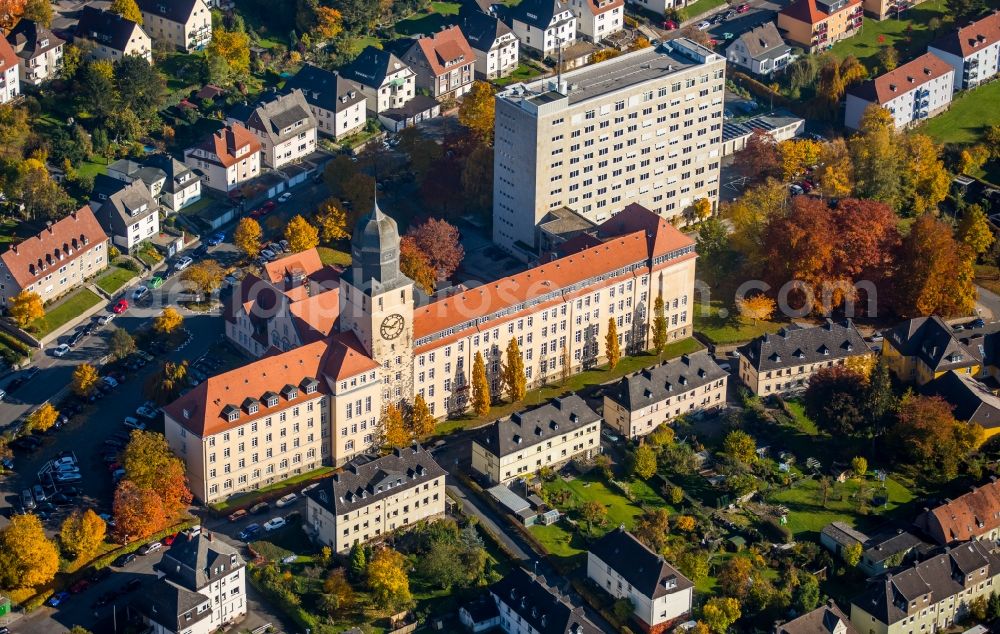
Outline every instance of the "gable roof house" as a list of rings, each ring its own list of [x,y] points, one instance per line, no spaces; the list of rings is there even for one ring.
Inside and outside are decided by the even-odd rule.
[[[302,91],[296,89],[284,94],[268,94],[252,107],[237,107],[227,118],[228,123],[243,123],[260,141],[263,160],[268,167],[277,169],[284,165],[302,160],[316,149],[317,123]]]
[[[166,173],[157,166],[147,165],[128,159],[119,159],[108,166],[107,174],[108,180],[115,180],[126,184],[141,179],[146,185],[153,197],[158,197],[166,182]],[[101,184],[101,188],[112,187],[112,191],[106,191],[108,195],[117,191],[118,185],[106,182]]]
[[[569,5],[561,0],[525,0],[516,6],[505,10],[506,20],[510,22],[513,31],[523,46],[536,52],[544,57],[556,58],[560,47],[566,47],[576,43],[577,19]]]
[[[85,6],[80,13],[79,21],[74,32],[74,42],[84,45],[87,56],[92,59],[105,59],[115,62],[127,55],[133,55],[142,57],[152,63],[152,44],[150,38],[140,25],[109,11],[96,9],[91,6]]]
[[[891,371],[902,381],[924,385],[950,371],[975,376],[981,372],[986,348],[973,341],[971,346],[964,343],[939,316],[929,316],[910,319],[900,323],[883,333],[882,356]]]
[[[138,4],[143,17],[143,27],[153,39],[167,44],[178,50],[188,53],[204,49],[210,43],[212,35],[212,23],[210,9],[204,0],[138,0]]]
[[[450,26],[439,31],[430,36],[420,37],[411,45],[402,58],[416,73],[416,88],[424,89],[437,99],[458,98],[470,90],[473,81],[476,57],[459,26]]]
[[[490,586],[489,590],[501,615],[500,629],[507,634],[527,632],[537,632],[545,634],[602,634],[603,630],[590,620],[582,606],[572,604],[569,597],[563,596],[543,583],[543,578],[537,577],[516,565],[504,578]]]
[[[809,53],[830,49],[838,41],[851,37],[858,32],[863,22],[863,13],[862,0],[796,0],[778,12],[777,27],[786,40],[803,48]]]
[[[415,72],[395,55],[387,51],[367,46],[358,57],[340,72],[344,77],[361,85],[366,98],[368,110],[377,114],[387,110],[404,107],[415,95]]]
[[[201,178],[187,165],[166,154],[155,154],[146,159],[149,165],[158,169],[164,174],[164,181],[159,192],[159,201],[163,209],[169,212],[177,212],[201,199]]]
[[[21,19],[6,37],[19,59],[21,83],[33,86],[37,86],[56,75],[62,64],[64,40],[53,34],[52,31],[32,20]]]
[[[988,15],[941,37],[929,45],[927,50],[951,66],[954,71],[954,80],[953,89],[957,91],[972,88],[994,77],[1000,70],[1000,11],[995,10]]]
[[[7,103],[19,96],[21,92],[19,70],[20,66],[18,57],[13,48],[7,39],[0,38],[0,104]]]
[[[851,320],[839,324],[827,319],[824,325],[809,328],[787,327],[774,334],[765,334],[738,348],[740,353],[739,368],[740,379],[755,393],[762,396],[800,391],[806,389],[810,377],[821,368],[845,364],[848,359],[854,357],[870,357],[875,355]]]
[[[89,207],[85,206],[54,223],[51,223],[37,234],[12,245],[0,255],[0,307],[6,307],[10,298],[25,290],[38,293],[43,302],[50,301],[72,290],[107,267],[107,236]]]
[[[650,549],[622,526],[609,532],[590,546],[587,557],[587,575],[594,583],[617,599],[628,599],[634,607],[633,614],[643,625],[644,631],[665,631],[691,614],[694,584],[669,563],[659,554]]]
[[[288,79],[285,84],[285,90],[301,90],[317,123],[319,133],[337,139],[350,135],[363,128],[366,123],[366,100],[362,87],[337,72],[328,70],[306,63],[296,75]]]
[[[744,68],[757,75],[767,76],[774,72],[782,70],[792,59],[791,47],[785,43],[773,22],[768,22],[744,33],[734,40],[726,49],[726,56],[728,61],[736,66]]]
[[[519,40],[505,23],[495,16],[479,11],[469,10],[461,13],[461,29],[475,56],[475,73],[479,77],[491,80],[509,76],[519,65]]]
[[[944,545],[971,540],[984,540],[991,543],[1000,538],[1000,482],[994,479],[952,500],[948,499],[941,505],[924,511],[915,521],[916,527],[938,544]]]
[[[848,616],[831,599],[825,604],[786,623],[776,625],[775,634],[860,634],[858,630],[852,625]]]
[[[649,433],[661,425],[680,415],[716,409],[725,405],[726,386],[729,374],[718,365],[707,351],[703,350],[647,368],[622,378],[604,392],[604,420],[631,440]]]
[[[937,555],[897,572],[884,575],[871,581],[864,592],[851,601],[851,622],[858,631],[894,632],[899,631],[934,632],[949,628],[966,617],[969,604],[980,597],[988,597],[1000,579],[1000,558],[979,540],[959,544]],[[906,621],[905,630],[900,624]]]
[[[1000,397],[992,391],[983,383],[968,374],[952,371],[948,371],[926,385],[926,391],[931,394],[940,396],[953,406],[953,413],[956,419],[977,424],[984,428],[987,437],[1000,431]]]
[[[845,124],[848,128],[859,129],[865,109],[873,105],[877,105],[889,111],[898,130],[944,112],[951,105],[955,71],[950,65],[932,53],[925,54],[873,79],[849,87],[846,94]]]
[[[260,175],[261,163],[261,143],[256,136],[240,123],[233,123],[216,131],[201,143],[185,151],[184,163],[199,172],[205,185],[219,191],[228,193],[251,181]]]
[[[569,0],[569,4],[576,18],[577,33],[582,36],[584,40],[596,43],[622,30],[624,17],[624,0]]]
[[[130,252],[143,242],[155,236],[159,231],[159,205],[144,182],[139,179],[123,186],[104,201],[92,201],[92,206],[97,207],[96,216],[114,244],[124,252]]]

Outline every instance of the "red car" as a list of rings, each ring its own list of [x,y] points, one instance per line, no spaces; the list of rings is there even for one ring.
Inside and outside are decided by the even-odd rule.
[[[671,30],[675,30],[678,26],[676,22],[672,20],[667,20],[662,23],[662,28],[669,31]]]
[[[176,539],[177,535],[178,534],[171,534],[163,538],[162,543],[167,546],[169,546],[173,544]]]
[[[84,591],[91,586],[91,582],[87,579],[81,579],[70,586],[70,592],[73,594],[78,594]]]
[[[113,312],[116,314],[122,314],[126,312],[129,308],[129,302],[125,299],[120,299],[113,308]]]
[[[739,13],[743,13],[747,12],[750,8],[750,6],[748,3],[744,3],[739,5],[735,10]]]

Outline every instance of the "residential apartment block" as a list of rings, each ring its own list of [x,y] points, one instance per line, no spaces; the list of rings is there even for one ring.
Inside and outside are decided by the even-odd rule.
[[[506,77],[515,71],[519,63],[519,41],[510,28],[495,16],[479,11],[467,11],[462,13],[461,29],[476,56],[475,73],[478,77],[490,80]]]
[[[928,46],[928,52],[933,54],[951,66],[954,71],[952,88],[956,91],[970,89],[994,77],[1000,70],[1000,13],[996,9],[993,13],[940,38]]]
[[[810,53],[829,49],[837,42],[850,37],[858,33],[863,23],[863,13],[862,0],[797,0],[778,12],[777,27],[786,40],[804,49]]]
[[[209,6],[202,0],[138,0],[138,4],[143,17],[143,28],[153,40],[161,42],[178,50],[189,53],[204,49],[210,43],[212,36],[212,21]]]
[[[651,550],[622,526],[609,532],[592,544],[587,552],[587,577],[616,599],[628,599],[633,607],[633,614],[640,622],[644,632],[665,632],[673,625],[685,620],[692,612],[694,584],[665,560],[663,556]]]
[[[317,132],[317,122],[302,91],[296,89],[284,94],[269,94],[252,107],[239,107],[233,110],[227,118],[228,125],[242,124],[260,140],[262,158],[265,165],[274,169],[300,161],[316,150]]]
[[[319,486],[307,493],[308,506],[306,523],[319,543],[328,546],[335,552],[347,552],[355,544],[376,540],[404,527],[443,515],[445,511],[445,472],[434,460],[430,453],[419,446],[415,446],[398,449],[383,457],[358,457],[348,464],[345,469],[322,480]]]
[[[721,144],[725,58],[689,40],[678,39],[560,75],[524,84],[515,84],[497,95],[495,121],[493,239],[498,246],[524,260],[533,257],[538,244],[537,227],[549,213],[566,207],[591,222],[600,223],[633,202],[668,218],[683,214],[700,197],[717,202]]]
[[[639,371],[623,378],[605,391],[603,412],[605,422],[628,438],[633,439],[643,436],[680,415],[712,410],[724,407],[726,402],[726,391],[729,374],[718,365],[707,351],[701,351]]]
[[[5,37],[19,59],[20,69],[19,77],[22,85],[37,86],[46,81],[55,77],[62,65],[64,40],[56,36],[47,28],[32,20],[22,19]]]
[[[79,21],[74,32],[74,43],[82,45],[88,58],[115,62],[129,55],[141,57],[152,63],[152,41],[139,24],[106,10],[100,10],[90,6],[85,6],[80,13]]]
[[[605,634],[605,630],[593,623],[586,615],[582,607],[571,603],[568,597],[544,584],[544,577],[537,577],[516,565],[503,579],[490,586],[490,593],[500,614],[499,628],[506,634],[538,634],[542,633],[579,634]]]
[[[982,540],[991,545],[1000,537],[1000,481],[992,480],[940,505],[926,510],[916,519],[915,524],[923,533],[942,546],[972,540]]]
[[[576,18],[577,32],[585,40],[596,43],[622,30],[624,21],[624,0],[569,0],[569,4]]]
[[[261,142],[242,124],[234,123],[217,131],[199,145],[185,150],[185,164],[200,172],[204,185],[218,191],[227,193],[237,189],[260,175],[261,165]]]
[[[776,334],[765,334],[738,348],[740,354],[739,375],[744,384],[757,395],[783,394],[806,390],[810,377],[820,369],[845,364],[849,359],[857,357],[872,357],[874,354],[850,319],[841,325],[828,319],[824,325],[809,328],[793,327],[784,328]]]
[[[511,24],[514,35],[519,39],[521,46],[544,58],[557,58],[560,49],[571,45],[576,42],[577,24],[576,17],[568,4],[562,0],[525,0],[517,5],[506,10],[506,21]]]
[[[467,93],[472,86],[476,56],[462,32],[460,26],[450,26],[439,31],[430,36],[420,37],[412,44],[403,56],[403,60],[416,74],[415,85],[437,99],[457,98]]]
[[[107,248],[108,238],[90,207],[84,206],[61,220],[50,224],[37,234],[9,247],[0,256],[0,306],[6,308],[10,298],[25,290],[37,293],[45,303],[74,289],[107,267],[108,263]]]
[[[362,87],[358,84],[348,80],[339,73],[321,68],[307,63],[297,74],[286,81],[285,90],[301,90],[317,123],[319,133],[335,139],[339,139],[359,131],[365,126],[367,120],[366,111],[366,100]]]
[[[492,483],[505,483],[517,478],[536,473],[541,469],[556,467],[576,458],[588,459],[600,452],[600,433],[601,417],[589,407],[579,395],[572,394],[566,397],[556,398],[547,404],[531,410],[516,413],[492,423],[477,434],[472,443],[472,469],[488,477]]]
[[[208,634],[243,619],[247,612],[246,583],[246,563],[234,548],[206,530],[197,534],[182,532],[165,552],[156,569],[162,576],[138,594],[134,604],[153,634]]]
[[[662,16],[666,14],[669,9],[680,9],[688,5],[687,0],[636,0],[636,4],[649,11]]]
[[[846,95],[845,126],[852,129],[858,129],[866,109],[873,105],[885,108],[892,116],[896,129],[902,129],[944,112],[951,105],[955,71],[950,65],[932,53],[925,54],[873,79],[848,87]]]
[[[954,546],[944,552],[899,571],[873,580],[864,593],[852,600],[850,620],[855,629],[862,634],[905,634],[909,632],[935,632],[950,628],[967,617],[970,604],[980,597],[988,598],[1000,582],[1000,559],[982,541],[971,541]]]

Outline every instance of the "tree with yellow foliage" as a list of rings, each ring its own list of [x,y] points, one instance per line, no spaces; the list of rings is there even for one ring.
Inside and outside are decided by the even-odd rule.
[[[936,211],[939,204],[946,198],[950,188],[951,178],[941,159],[942,148],[926,134],[916,133],[905,136],[897,135],[901,145],[903,168],[901,172],[901,192],[903,199],[903,208],[915,215]]]
[[[8,310],[8,314],[21,329],[26,329],[35,321],[43,317],[45,313],[40,295],[33,291],[23,290],[11,298]]]
[[[78,396],[85,397],[89,396],[97,384],[100,379],[100,375],[95,367],[88,363],[83,363],[76,367],[72,376],[72,389]]]
[[[724,213],[729,219],[732,225],[730,240],[735,249],[745,257],[752,271],[759,270],[765,259],[765,245],[764,234],[772,218],[785,212],[788,202],[788,188],[782,183],[770,179],[764,183],[746,190],[743,196],[726,206]]]
[[[327,243],[351,237],[347,227],[347,215],[335,198],[329,198],[320,205],[314,218],[322,241]]]
[[[433,433],[435,425],[435,418],[431,413],[427,404],[422,394],[417,393],[410,414],[410,426],[413,434],[419,437],[427,436]]]
[[[380,609],[394,612],[409,605],[412,599],[410,592],[406,558],[400,553],[388,547],[383,547],[376,552],[367,566],[367,583],[374,602]]]
[[[703,221],[707,219],[712,213],[712,208],[711,201],[707,198],[703,197],[695,200],[692,206],[692,211],[696,220]]]
[[[287,225],[284,232],[285,239],[289,242],[290,250],[294,253],[300,252],[314,248],[319,245],[319,231],[313,226],[301,215],[295,215]]]
[[[49,429],[56,423],[59,418],[59,412],[54,408],[52,404],[46,402],[30,414],[26,420],[28,429],[43,432]]]
[[[330,40],[336,37],[343,31],[343,18],[341,12],[336,9],[321,5],[317,5],[314,10],[314,14],[316,23],[313,32],[316,38],[324,40]]]
[[[621,352],[615,318],[610,317],[608,323],[608,327],[605,339],[605,344],[606,354],[608,361],[609,368],[613,370],[617,365],[621,358]]]
[[[249,46],[250,42],[248,35],[242,31],[230,31],[223,28],[213,29],[211,42],[208,47],[209,56],[217,57],[225,62],[230,71],[238,75],[244,75],[249,72],[250,56]]]
[[[192,265],[182,273],[181,279],[192,284],[199,292],[205,295],[210,295],[221,287],[223,281],[226,273],[224,268],[214,259],[207,259]]]
[[[0,587],[9,588],[30,588],[44,584],[52,580],[59,568],[59,559],[58,550],[54,542],[47,538],[40,520],[36,514],[18,515],[14,514],[9,523],[0,535]]]
[[[839,137],[824,144],[820,156],[820,167],[816,175],[821,193],[825,196],[832,198],[844,198],[850,196],[854,190],[853,175],[853,167],[846,143],[843,139]]]
[[[696,526],[696,521],[693,516],[685,515],[680,515],[674,519],[674,527],[679,530],[685,532],[692,532]]]
[[[966,208],[963,214],[957,230],[957,237],[977,256],[982,255],[988,251],[995,241],[995,237],[991,229],[986,215],[981,206],[976,203]]]
[[[979,144],[968,147],[962,150],[959,157],[959,169],[962,173],[969,174],[977,172],[985,163],[990,158],[991,150],[983,145]]]
[[[509,341],[505,353],[505,360],[501,372],[501,380],[508,400],[513,403],[523,399],[526,392],[526,377],[523,359],[516,338],[512,337]]]
[[[410,444],[410,435],[406,428],[403,414],[399,407],[394,403],[390,403],[386,408],[382,418],[382,424],[386,445],[390,447],[402,447]]]
[[[877,364],[877,356],[873,355],[855,355],[847,358],[844,365],[850,370],[855,372],[863,377],[867,381],[871,376]]]
[[[259,223],[253,218],[246,217],[241,219],[234,233],[234,243],[237,248],[245,254],[248,259],[256,258],[261,250],[262,231]]]
[[[125,19],[130,20],[141,26],[143,22],[142,14],[136,0],[113,0],[109,8],[109,11],[118,15]]]
[[[809,167],[818,163],[823,149],[822,143],[809,139],[789,139],[778,143],[778,151],[781,159],[783,178],[789,180],[804,172]]]
[[[740,604],[738,600],[731,597],[713,597],[706,602],[702,609],[702,619],[711,631],[715,634],[726,634],[730,628],[741,616]]]
[[[474,360],[472,376],[472,403],[473,409],[478,416],[485,416],[490,410],[492,400],[490,390],[484,359],[479,351],[477,351]]]
[[[736,305],[742,319],[747,320],[751,320],[755,326],[758,320],[768,320],[773,315],[776,305],[773,299],[761,293],[750,297],[736,299]]]
[[[596,51],[590,55],[590,63],[594,64],[612,59],[617,57],[621,54],[620,51],[614,48],[605,48]]]
[[[650,47],[651,43],[648,38],[642,36],[638,36],[632,43],[629,47],[629,51],[634,51],[639,50]]]
[[[160,315],[155,318],[153,325],[154,331],[163,334],[169,334],[180,328],[183,323],[183,317],[174,307],[167,307],[162,311]]]
[[[63,521],[60,529],[59,538],[62,549],[67,555],[81,561],[86,561],[95,555],[106,537],[107,525],[92,509],[87,509],[84,513],[77,509]]]
[[[488,82],[476,80],[470,90],[465,96],[458,113],[459,122],[468,129],[485,145],[493,145],[495,102],[493,85]]]

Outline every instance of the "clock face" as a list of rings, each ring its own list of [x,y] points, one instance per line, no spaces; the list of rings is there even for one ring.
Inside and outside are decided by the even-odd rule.
[[[404,326],[404,319],[402,315],[396,314],[391,314],[384,319],[380,327],[380,332],[383,338],[389,340],[394,339],[402,333]]]

